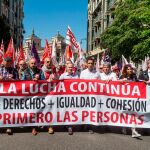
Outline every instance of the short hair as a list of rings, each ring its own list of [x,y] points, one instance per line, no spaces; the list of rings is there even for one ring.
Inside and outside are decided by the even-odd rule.
[[[89,60],[93,61],[94,64],[94,60],[95,61],[93,57],[88,57],[87,59],[87,63]]]
[[[104,62],[103,67],[106,66],[111,67],[111,63],[109,62]]]

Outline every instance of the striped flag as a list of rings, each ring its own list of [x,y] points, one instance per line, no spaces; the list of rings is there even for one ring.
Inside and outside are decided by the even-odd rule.
[[[66,48],[66,59],[70,59],[74,64],[74,54],[75,52],[78,53],[79,46],[77,41],[72,31],[71,32],[71,28],[68,26],[66,38],[66,45],[67,43]]]
[[[22,60],[26,61],[25,60],[25,58],[22,45],[20,45],[20,50],[18,52],[18,60],[17,61],[18,63]]]

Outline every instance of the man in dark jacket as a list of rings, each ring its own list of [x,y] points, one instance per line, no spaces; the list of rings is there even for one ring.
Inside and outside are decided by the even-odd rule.
[[[150,58],[147,62],[147,70],[143,71],[143,72],[139,77],[140,81],[141,80],[147,81],[148,84],[150,80]]]
[[[34,58],[32,58],[29,62],[29,67],[25,70],[24,71],[22,75],[22,80],[45,80],[44,74],[42,70],[37,67],[36,59]]]
[[[18,71],[12,66],[13,62],[12,64],[12,59],[9,57],[5,57],[7,58],[4,58],[3,64],[0,68],[0,80],[18,80],[19,76],[18,78]]]
[[[0,70],[0,81],[7,80],[11,80],[9,81],[14,80],[18,80],[19,76],[18,78],[18,71],[12,66],[13,62],[11,58],[10,57],[6,57],[5,59],[4,57],[3,65],[1,65]],[[6,131],[6,132],[8,135],[12,135],[13,133],[12,128],[8,128]]]
[[[42,70],[37,67],[36,59],[34,58],[32,58],[29,62],[29,67],[26,69],[24,71],[22,75],[22,80],[32,80],[36,81],[41,80],[45,80],[44,74]],[[37,135],[38,131],[37,133],[36,127],[33,127],[32,129],[32,133],[33,135]]]

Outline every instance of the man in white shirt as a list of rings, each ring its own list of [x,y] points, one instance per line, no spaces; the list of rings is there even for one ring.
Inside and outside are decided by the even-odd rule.
[[[100,74],[101,78],[101,80],[110,81],[117,81],[117,79],[116,74],[111,71],[111,64],[107,62],[103,64],[103,73]]]
[[[59,80],[70,79],[77,79],[80,77],[75,73],[73,71],[74,66],[71,62],[67,64],[66,67],[66,72],[61,75],[59,79]],[[68,129],[68,134],[71,135],[73,134],[73,130],[71,126],[69,126]]]
[[[80,79],[93,79],[91,80],[96,79],[100,79],[100,73],[99,73],[95,70],[94,69],[94,59],[92,58],[88,58],[87,61],[87,69],[83,70],[80,75]],[[89,133],[93,134],[94,132],[93,131],[93,127],[89,125],[84,126],[89,129]]]
[[[59,80],[70,79],[77,79],[80,77],[75,73],[73,71],[74,65],[72,63],[68,63],[70,64],[67,64],[66,68],[66,72],[61,75],[59,79]]]
[[[101,79],[100,74],[101,73],[99,73],[95,70],[94,69],[94,59],[90,58],[87,60],[87,69],[83,70],[80,75],[80,79]]]

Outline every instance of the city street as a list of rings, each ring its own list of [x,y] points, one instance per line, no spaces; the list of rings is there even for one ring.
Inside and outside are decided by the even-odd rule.
[[[8,136],[7,134],[0,134],[0,142],[1,140],[0,149],[3,150],[7,150],[11,149],[18,150],[148,150],[150,146],[150,136],[144,136],[140,138],[142,139],[136,139],[130,137],[132,136],[128,135],[123,135],[119,133],[108,133],[102,134],[104,133],[98,133],[90,134],[87,132],[76,132],[71,136],[66,133],[68,132],[57,132],[53,135],[50,135],[46,132],[41,132],[36,136],[32,136],[32,134],[28,132],[24,133],[16,133],[12,136]]]

